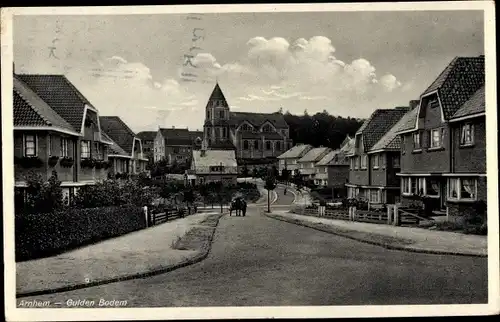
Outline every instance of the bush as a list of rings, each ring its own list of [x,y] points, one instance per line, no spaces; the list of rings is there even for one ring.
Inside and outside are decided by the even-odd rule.
[[[80,246],[105,239],[122,235],[146,227],[146,220],[142,208],[134,206],[121,206],[119,207],[110,207],[79,209],[68,209],[51,213],[35,214],[20,214],[15,216],[15,223],[16,261],[32,259],[56,254]]]
[[[57,173],[54,169],[51,176],[47,182],[44,182],[40,174],[31,171],[26,178],[27,186],[26,192],[27,194],[27,199],[24,210],[22,212],[28,213],[39,212],[46,213],[61,209],[63,206],[63,201],[61,183],[58,179]]]

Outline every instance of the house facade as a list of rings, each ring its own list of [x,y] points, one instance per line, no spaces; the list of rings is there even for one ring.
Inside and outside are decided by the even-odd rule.
[[[415,196],[423,196],[435,199],[437,211],[447,215],[449,219],[472,209],[475,202],[481,200],[486,201],[486,160],[484,106],[484,89],[485,77],[484,56],[477,57],[456,57],[450,63],[429,87],[420,95],[420,104],[413,123],[399,131],[402,143],[401,150],[401,201],[403,205],[415,204]]]
[[[162,160],[166,160],[168,164],[179,163],[188,165],[191,163],[192,155],[192,151],[198,147],[201,147],[200,131],[190,131],[186,128],[177,128],[173,127],[171,128],[160,128],[157,132],[154,142],[154,158],[155,162]]]
[[[193,155],[190,173],[194,174],[194,181],[196,185],[209,183],[212,182],[221,182],[225,185],[237,185],[238,166],[234,150],[210,150],[202,148],[202,149],[192,151]]]
[[[125,173],[130,175],[134,175],[146,172],[146,167],[148,160],[143,153],[142,141],[127,125],[119,116],[101,116],[100,119],[101,128],[111,140],[113,143],[111,146],[111,151],[108,156],[111,163],[111,174],[116,176]]]
[[[316,163],[326,156],[332,149],[325,147],[320,147],[318,148],[313,148],[308,151],[304,156],[297,161],[299,168],[299,172],[302,177],[306,181],[314,182],[316,173]],[[327,174],[327,171],[324,172]],[[326,166],[325,169],[326,171]]]
[[[345,152],[350,150],[351,145],[353,144],[353,141],[348,135],[341,145],[340,148],[329,152],[321,159],[315,164],[315,169],[314,184],[318,186],[327,187],[332,187],[333,182],[332,181],[333,177],[339,180],[343,173],[345,177],[341,183],[343,188],[348,177],[348,162],[346,161]]]
[[[289,128],[282,114],[278,113],[265,113],[231,112],[230,107],[218,84],[217,83],[206,105],[206,115],[204,125],[204,132],[203,139],[208,149],[230,150],[234,150],[239,165],[245,165],[251,168],[255,166],[269,165],[272,164],[278,166],[277,161],[277,157],[292,146],[292,142],[289,138]]]
[[[103,133],[100,126],[98,110],[87,100],[64,75],[24,75],[15,74],[13,78],[14,86],[13,90],[14,140],[14,166],[16,205],[21,205],[24,201],[27,184],[26,177],[32,173],[39,175],[46,181],[54,169],[57,173],[63,190],[63,195],[68,202],[80,186],[91,184],[107,178],[109,166],[108,159],[108,150],[111,143]]]
[[[157,131],[144,131],[137,133],[137,136],[141,141],[143,149],[143,153],[145,157],[149,160],[154,160],[154,142],[156,137]]]
[[[399,170],[400,165],[399,152],[390,146],[392,139],[385,134],[392,129],[408,111],[409,107],[398,107],[393,109],[381,109],[377,110],[367,119],[356,133],[354,139],[354,147],[349,155],[349,161],[350,165],[348,183],[346,183],[348,198],[355,198],[368,201],[372,205],[381,205],[385,203],[394,203],[399,195],[399,182],[396,174]],[[396,137],[395,133],[391,135]]]
[[[291,175],[294,175],[299,168],[299,165],[297,161],[313,148],[311,145],[305,144],[297,144],[282,154],[278,156],[279,164],[278,168],[281,174],[285,169],[290,171]]]

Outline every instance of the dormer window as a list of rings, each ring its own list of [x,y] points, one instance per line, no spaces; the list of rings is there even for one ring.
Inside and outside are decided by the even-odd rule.
[[[262,128],[263,133],[264,132],[271,132],[273,131],[271,126],[267,124]]]
[[[246,123],[241,126],[241,130],[246,132],[254,130],[253,129],[253,128],[247,124]]]

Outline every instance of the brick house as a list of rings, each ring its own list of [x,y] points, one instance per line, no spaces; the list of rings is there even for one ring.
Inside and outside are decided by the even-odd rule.
[[[332,193],[335,198],[347,197],[347,190],[345,185],[348,181],[349,175],[349,159],[348,155],[351,154],[354,149],[354,139],[347,136],[345,141],[342,144],[340,149],[336,150],[335,154],[329,162],[327,166],[328,178],[328,187],[332,188]]]
[[[330,187],[331,185],[329,181],[330,176],[335,174],[335,169],[340,171],[343,167],[342,165],[345,153],[350,147],[351,140],[348,135],[342,143],[339,149],[331,150],[322,158],[315,164],[315,172],[314,181],[315,185],[326,187]],[[335,165],[339,168],[329,170],[329,167]],[[341,183],[343,187],[346,181],[346,180]]]
[[[143,131],[138,133],[137,132],[137,137],[141,140],[143,148],[143,153],[145,157],[149,160],[154,160],[154,144],[155,138],[157,134],[157,131]]]
[[[148,159],[144,157],[143,152],[142,141],[123,121],[119,116],[102,116],[98,119],[100,120],[101,128],[112,141],[111,151],[108,156],[111,163],[111,171],[113,174],[126,173],[133,175],[145,172]]]
[[[13,81],[14,151],[14,166],[16,205],[21,205],[25,197],[26,175],[33,171],[41,176],[43,180],[47,180],[55,169],[63,189],[63,195],[69,199],[73,196],[78,187],[89,184],[93,184],[97,181],[107,178],[108,170],[108,148],[111,143],[101,131],[99,120],[99,112],[76,88],[64,75],[26,75],[14,74]]]
[[[393,203],[399,194],[399,183],[395,174],[399,171],[399,151],[390,151],[392,147],[390,138],[384,137],[401,119],[408,111],[408,107],[397,107],[394,109],[379,109],[373,112],[371,116],[365,121],[355,134],[354,141],[354,148],[350,151],[349,158],[350,167],[348,183],[346,183],[348,197],[362,199],[368,201],[373,205],[381,205],[385,203]],[[374,145],[377,150],[373,149]]]
[[[414,196],[420,195],[436,199],[438,206],[442,213],[446,213],[449,219],[458,213],[458,209],[466,210],[472,207],[473,201],[486,200],[486,169],[484,91],[485,75],[484,56],[477,57],[455,57],[430,86],[420,95],[420,103],[414,122],[399,131],[402,140],[401,153],[401,202],[403,206],[415,203]]]
[[[278,168],[281,174],[284,169],[288,169],[293,176],[299,168],[299,164],[296,162],[314,147],[310,145],[306,144],[297,144],[282,154],[278,156],[279,164]]]
[[[320,147],[316,148],[311,148],[304,156],[297,161],[299,171],[304,180],[305,181],[309,181],[314,182],[315,177],[316,173],[316,169],[315,164],[319,161],[324,157],[330,152],[333,151],[329,148],[325,147]]]
[[[154,161],[167,160],[168,164],[171,164],[175,162],[189,165],[192,157],[192,152],[196,145],[195,140],[193,140],[193,134],[186,128],[177,128],[174,127],[170,128],[160,128],[157,132],[154,142]]]

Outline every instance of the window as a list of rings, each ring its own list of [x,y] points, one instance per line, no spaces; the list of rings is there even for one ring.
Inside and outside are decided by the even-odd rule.
[[[245,140],[243,142],[243,148],[244,150],[248,150],[249,147],[248,142],[249,141]]]
[[[361,159],[359,156],[354,157],[355,159],[355,169],[358,169],[360,167],[360,163]]]
[[[52,135],[49,134],[48,137],[48,155],[51,156],[52,156]]]
[[[223,170],[223,166],[210,166],[210,171],[213,172],[222,172]]]
[[[68,157],[68,139],[62,138],[61,141],[61,156],[64,157]]]
[[[281,144],[278,140],[276,143],[276,150],[279,151],[281,150]]]
[[[355,161],[353,157],[351,157],[350,160],[350,169],[353,170],[354,169],[354,165]]]
[[[367,155],[363,155],[361,158],[361,167],[362,169],[366,169],[367,167]]]
[[[87,159],[91,157],[91,151],[90,141],[81,140],[81,158],[83,159]]]
[[[179,151],[179,147],[174,147],[173,149],[173,153],[175,153],[175,154],[179,153],[180,149]]]
[[[417,178],[410,178],[411,192],[413,194],[418,194],[418,183],[416,179]]]
[[[421,148],[421,132],[419,131],[414,133],[413,134],[413,145],[414,143],[413,149],[416,150],[420,150]]]
[[[474,129],[473,124],[467,123],[468,124],[463,124],[461,128],[460,141],[460,145],[472,145],[474,142]]]
[[[24,155],[27,157],[32,157],[37,155],[37,140],[35,135],[25,135],[24,138]]]
[[[393,159],[393,168],[400,168],[400,156],[398,155],[394,155],[392,161]]]
[[[380,168],[379,167],[379,156],[380,155],[376,154],[372,156],[374,157],[373,158],[372,160],[373,164],[373,168],[376,169]]]
[[[439,190],[440,192],[440,186],[438,181],[434,179],[428,179],[426,183],[426,195],[431,196],[438,196],[440,195]]]
[[[410,191],[411,183],[411,178],[409,177],[403,177],[402,180],[402,192],[407,195],[411,194],[411,189]]]
[[[272,128],[271,126],[267,124],[268,125],[265,125],[262,129],[263,132],[272,132]]]
[[[448,182],[448,198],[458,200],[477,200],[477,179],[459,178],[450,178]]]
[[[258,150],[259,148],[259,141],[258,140],[254,140],[254,149]]]
[[[242,131],[252,131],[253,129],[252,127],[245,123],[245,124],[242,125],[241,128]]]
[[[429,101],[428,105],[430,108],[434,108],[438,106],[439,106],[438,101],[437,99],[432,99],[430,100]]]
[[[270,141],[266,141],[266,150],[271,150],[271,142]]]
[[[103,158],[101,151],[101,147],[99,143],[100,142],[94,142],[95,147],[96,159],[98,160],[102,160]]]
[[[426,184],[425,186],[426,179],[424,178],[418,178],[417,181],[417,195],[424,195],[426,194],[425,190]]]
[[[224,110],[222,110],[219,112],[219,116],[221,119],[224,118]]]
[[[444,132],[443,129],[439,128],[440,129],[435,129],[431,130],[431,148],[437,148],[442,146],[443,136]]]
[[[379,190],[377,189],[371,189],[370,192],[370,202],[373,203],[380,203],[380,197]]]
[[[406,137],[407,136],[403,135],[401,137],[401,154],[405,154],[406,150]]]
[[[210,113],[208,109],[206,112],[206,118],[209,119],[210,117]]]

